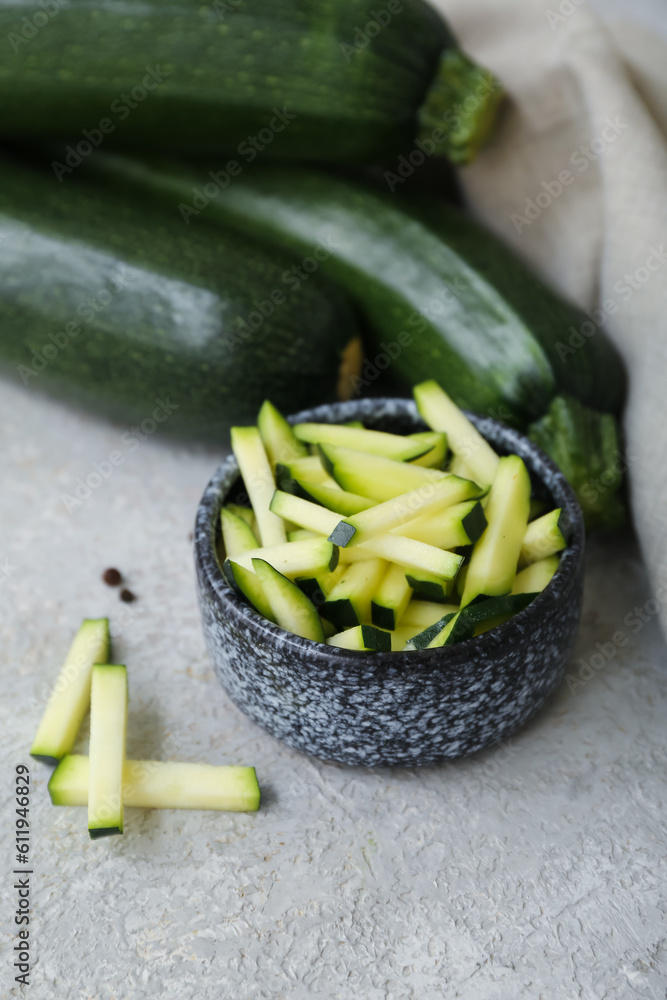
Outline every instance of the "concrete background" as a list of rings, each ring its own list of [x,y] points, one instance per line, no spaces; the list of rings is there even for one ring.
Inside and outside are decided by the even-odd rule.
[[[667,932],[665,928],[665,647],[632,535],[596,539],[589,548],[584,622],[567,681],[541,714],[508,745],[441,767],[369,771],[327,764],[294,753],[257,729],[227,700],[211,671],[200,634],[189,536],[198,499],[222,453],[149,437],[132,450],[120,428],[42,397],[36,389],[0,385],[0,609],[2,805],[6,868],[14,866],[12,785],[16,763],[29,762],[28,751],[40,713],[42,684],[54,677],[81,618],[110,615],[115,633],[114,658],[128,664],[130,688],[128,755],[255,765],[264,796],[259,814],[244,815],[127,810],[125,836],[94,843],[87,836],[85,810],[52,808],[46,790],[49,770],[32,762],[32,1000],[110,1000],[143,996],[174,1000],[306,1000],[434,1000],[441,997],[477,1000],[663,1000],[667,994]],[[9,874],[3,889],[1,997],[27,996],[12,982],[13,893]],[[63,498],[116,449],[124,462],[80,504],[68,510]],[[596,0],[609,15],[627,10],[646,23],[665,26],[664,1]],[[99,578],[109,564],[120,568],[139,600],[127,606]],[[615,645],[610,638],[621,630],[628,642]]]

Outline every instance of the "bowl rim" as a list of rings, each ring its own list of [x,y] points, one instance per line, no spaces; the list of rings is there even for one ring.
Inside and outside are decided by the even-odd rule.
[[[366,674],[393,667],[430,670],[440,662],[444,666],[456,666],[474,661],[478,650],[482,661],[487,660],[502,647],[514,644],[518,647],[526,640],[526,627],[532,618],[543,621],[558,609],[578,582],[578,570],[584,558],[585,532],[581,508],[569,483],[551,459],[522,433],[487,416],[483,416],[464,410],[466,415],[485,438],[499,439],[507,453],[516,453],[526,460],[532,478],[539,480],[550,494],[557,492],[562,496],[558,503],[570,519],[570,541],[561,556],[559,567],[547,587],[525,608],[500,625],[471,639],[450,646],[414,651],[364,651],[348,650],[300,637],[268,621],[231,588],[223,575],[215,550],[215,540],[220,509],[226,498],[220,484],[228,479],[231,486],[238,475],[238,466],[232,452],[221,462],[207,485],[198,507],[195,521],[194,546],[199,590],[204,584],[226,618],[234,619],[289,655],[290,647],[301,654],[292,660],[296,669],[303,669],[303,653],[307,652],[313,661],[324,657],[330,665],[332,658],[351,671],[356,668]],[[405,418],[422,420],[413,401],[407,398],[370,397],[336,403],[324,404],[286,417],[291,424],[305,421],[335,423],[372,416],[385,405],[399,410]],[[545,471],[552,477],[551,487],[544,482]]]

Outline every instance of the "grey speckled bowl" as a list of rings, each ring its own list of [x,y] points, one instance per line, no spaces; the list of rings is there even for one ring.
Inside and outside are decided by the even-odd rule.
[[[422,765],[469,754],[510,736],[536,712],[560,682],[572,647],[582,607],[584,531],[580,508],[565,478],[542,452],[522,435],[487,418],[472,417],[476,426],[499,452],[515,452],[525,460],[537,492],[568,512],[572,526],[571,542],[550,585],[523,612],[480,637],[448,648],[416,652],[364,653],[331,648],[293,635],[266,621],[229,588],[223,577],[215,553],[220,506],[240,498],[244,489],[233,457],[224,460],[204,493],[196,518],[195,551],[200,606],[208,649],[221,685],[236,704],[262,728],[294,748],[325,759],[360,765]],[[360,419],[369,427],[403,433],[426,429],[410,400],[369,399],[325,406],[295,415],[291,421],[339,422]]]

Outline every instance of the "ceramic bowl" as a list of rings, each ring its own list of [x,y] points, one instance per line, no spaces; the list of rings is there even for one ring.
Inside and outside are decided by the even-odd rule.
[[[523,435],[492,420],[468,414],[478,429],[499,453],[515,452],[526,462],[536,493],[567,512],[571,523],[571,541],[549,586],[522,612],[483,635],[451,647],[411,652],[363,653],[339,649],[298,637],[265,620],[226,584],[216,554],[221,504],[244,500],[242,483],[233,455],[222,462],[205,491],[196,516],[195,549],[199,601],[207,647],[221,685],[238,707],[267,732],[298,750],[328,760],[359,765],[424,765],[473,753],[516,732],[538,710],[561,681],[573,645],[582,609],[584,531],[580,507],[567,481],[550,460]],[[323,406],[294,415],[290,421],[342,422],[361,419],[367,427],[406,434],[426,429],[412,401],[400,399],[368,399]]]

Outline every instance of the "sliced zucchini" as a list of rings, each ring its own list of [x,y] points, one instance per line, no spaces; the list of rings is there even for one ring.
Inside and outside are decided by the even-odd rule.
[[[309,529],[299,528],[287,532],[287,541],[290,542],[299,541],[307,539],[321,537],[320,533]]]
[[[295,492],[291,486],[295,480],[304,479],[311,482],[331,485],[333,481],[333,488],[338,488],[335,482],[325,469],[318,454],[297,459],[286,463],[279,463],[276,467],[276,482],[278,487],[286,492]]]
[[[251,570],[253,558],[263,559],[284,575],[290,578],[320,575],[335,569],[338,563],[338,548],[323,537],[284,543],[276,546],[259,548],[243,553],[234,560],[237,564]]]
[[[320,445],[320,455],[325,466],[341,489],[381,502],[440,480],[447,474],[442,471],[393,460],[382,456],[370,455],[349,449],[330,445]]]
[[[445,605],[439,603],[412,599],[409,603],[399,621],[399,627],[414,627],[421,629],[429,627],[442,619],[445,615],[455,613],[459,610],[458,606],[453,604]]]
[[[429,445],[430,450],[423,455],[412,460],[412,464],[439,469],[443,468],[447,456],[448,448],[448,444],[447,435],[441,432],[433,431],[428,431],[410,435],[410,439],[421,441]]]
[[[296,489],[292,491],[297,495],[318,503],[328,509],[344,516],[349,516],[360,512],[376,505],[377,501],[345,491],[336,484],[335,488],[323,484],[309,482],[305,480],[296,480]]]
[[[88,826],[90,837],[94,839],[123,832],[123,771],[125,760],[128,691],[126,667],[122,665],[95,664],[92,669],[89,759]]]
[[[330,592],[321,610],[322,616],[340,629],[350,628],[368,622],[370,618],[371,601],[387,568],[386,562],[378,558],[373,558],[351,564]]]
[[[275,488],[274,477],[257,427],[231,427],[231,443],[256,519],[261,546],[277,545],[286,541],[285,529],[282,520],[270,511],[269,507]]]
[[[516,575],[512,588],[512,594],[538,593],[545,589],[551,580],[559,565],[559,556],[554,554],[531,564]]]
[[[252,507],[246,507],[236,504],[231,503],[226,505],[226,509],[238,517],[242,518],[252,529],[255,533],[256,525],[256,521]]]
[[[383,534],[415,518],[470,499],[478,499],[484,491],[476,483],[453,476],[445,476],[435,481],[424,484],[419,488],[402,494],[341,521],[335,530],[329,537],[331,541],[344,546],[350,542],[354,545],[361,544],[378,535]],[[421,469],[422,472],[430,472],[434,470]],[[350,528],[355,529],[350,537]]]
[[[533,592],[523,592],[506,594],[502,596],[490,598],[466,606],[463,612],[467,620],[476,628],[485,623],[496,619],[505,620],[515,615],[526,607],[537,595]]]
[[[252,529],[246,520],[233,513],[229,508],[223,507],[220,512],[222,535],[226,558],[233,558],[242,553],[258,547],[258,541]]]
[[[428,648],[449,622],[456,617],[457,609],[442,616],[434,622],[427,626],[421,631],[411,637],[408,642],[409,649],[423,649]]]
[[[393,562],[387,570],[371,602],[371,621],[379,628],[391,630],[395,630],[411,598],[412,590],[407,581],[403,567]]]
[[[230,811],[257,811],[260,801],[260,791],[254,767],[222,766],[196,763],[141,760],[126,760],[123,767],[123,800],[126,807],[175,809],[192,809]],[[48,787],[52,804],[58,806],[86,806],[88,802],[89,780],[89,758],[81,755],[68,755],[61,761],[52,774]]]
[[[366,651],[383,651],[387,652],[391,650],[391,637],[389,633],[370,625],[362,624],[344,630],[334,635],[326,641],[330,645],[351,650]]]
[[[393,530],[392,534],[404,536],[430,544],[440,548],[449,549],[474,543],[482,535],[487,523],[485,513],[479,501],[468,501],[426,516],[417,518]]]
[[[261,583],[279,626],[299,636],[318,642],[324,642],[324,635],[321,621],[315,607],[302,590],[265,560],[261,558],[253,558],[252,563],[254,571]]]
[[[482,485],[490,486],[493,482],[498,466],[498,457],[496,453],[458,407],[435,381],[428,381],[415,386],[413,393],[419,412],[427,424],[435,430],[447,433],[449,446],[454,453],[465,461],[476,481]]]
[[[340,521],[340,517],[335,513],[315,503],[286,492],[276,490],[271,501],[270,510],[280,517],[302,527],[326,536],[330,535]]]
[[[365,544],[340,549],[340,559],[343,563],[354,562],[373,557],[378,557],[396,563],[406,571],[431,574],[441,579],[454,580],[464,557],[457,553],[444,550],[420,541],[389,533],[369,539]]]
[[[431,602],[446,602],[455,590],[455,582],[451,580],[446,580],[431,573],[412,571],[407,571],[406,579],[416,595],[422,597]]]
[[[270,603],[265,593],[261,582],[252,569],[240,565],[232,560],[227,559],[223,565],[223,572],[230,586],[248,600],[258,612],[270,621],[275,623],[276,619]]]
[[[276,465],[288,463],[297,458],[306,457],[308,453],[306,448],[295,435],[291,426],[281,413],[270,401],[266,400],[260,409],[257,422],[258,429],[271,467],[275,469]]]
[[[294,426],[294,433],[300,441],[312,444],[329,445],[345,448],[372,455],[380,456],[399,461],[410,461],[426,454],[433,448],[432,444],[409,437],[379,431],[336,424],[302,423]]]
[[[69,753],[74,745],[82,722],[90,703],[91,675],[93,664],[107,662],[110,654],[110,638],[108,618],[93,620],[84,620],[74,639],[53,687],[30,751],[31,755],[48,763],[55,763]]]
[[[327,596],[344,573],[346,568],[344,565],[338,565],[335,570],[318,577],[300,578],[295,580],[296,585],[301,589],[317,608],[321,608],[325,601]]]
[[[474,547],[466,575],[465,588],[460,602],[463,608],[481,595],[489,597],[510,593],[512,587],[528,519],[531,485],[527,470],[521,458],[515,455],[508,455],[500,459],[486,508],[488,526]]]
[[[563,550],[567,544],[567,536],[569,532],[569,519],[567,515],[561,508],[557,508],[531,522],[526,529],[521,547],[519,565],[524,566],[545,558]]]
[[[428,644],[427,648],[437,648],[458,643],[472,638],[474,633],[474,625],[462,610],[447,619],[443,627]]]

